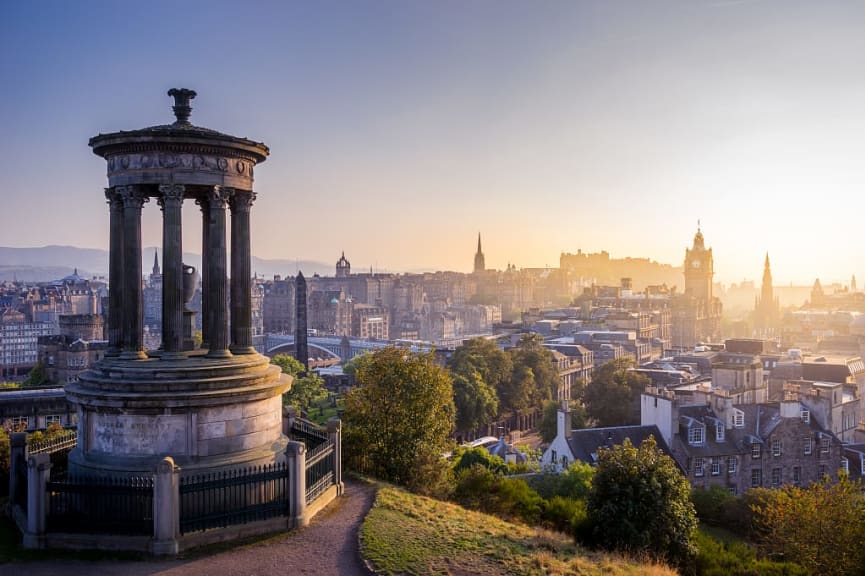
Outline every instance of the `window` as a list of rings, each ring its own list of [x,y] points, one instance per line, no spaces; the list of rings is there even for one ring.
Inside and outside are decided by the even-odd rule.
[[[734,428],[744,428],[744,412],[738,409],[734,409]]]
[[[772,439],[772,455],[776,457],[781,455],[782,451],[782,441],[779,439]]]
[[[704,474],[704,462],[703,458],[694,458],[694,477],[702,477]]]
[[[793,484],[798,485],[801,483],[801,468],[798,466],[794,466],[793,469]]]
[[[55,414],[45,416],[45,423],[46,427],[55,424],[61,424],[61,415]]]
[[[715,434],[717,442],[723,442],[725,439],[725,428],[722,423],[718,422],[715,429],[716,434]]]
[[[711,460],[711,472],[712,476],[718,476],[720,473],[721,464],[720,466],[720,458],[714,457]]]
[[[757,459],[761,457],[761,451],[759,442],[752,442],[751,447],[751,455],[753,459]]]
[[[771,483],[773,487],[778,487],[781,483],[781,467],[774,467],[771,472]]]
[[[810,437],[806,437],[802,439],[803,443],[803,453],[804,455],[808,455],[812,454],[812,438]]]
[[[810,423],[810,411],[808,410],[801,410],[801,419],[803,423]]]
[[[751,487],[757,487],[761,486],[762,481],[761,474],[761,469],[757,468],[751,470]]]
[[[688,429],[688,440],[689,444],[694,445],[698,445],[703,444],[704,440],[704,427],[696,425]]]
[[[727,460],[727,470],[729,474],[735,474],[737,467],[737,461],[736,456],[729,456]]]
[[[556,450],[551,450],[551,462],[556,463],[558,459]]]
[[[821,454],[825,454],[829,452],[830,441],[829,438],[824,436],[820,440],[820,450]]]
[[[849,461],[846,457],[841,459],[841,469],[845,472],[849,474]]]
[[[860,456],[860,467],[861,473],[864,477],[865,475],[865,456]]]
[[[731,495],[736,496],[738,493],[738,491],[736,487],[730,487],[729,486],[728,491]]]
[[[25,416],[14,416],[9,419],[13,431],[16,431],[20,429],[25,429],[29,428],[29,417]]]
[[[818,478],[821,479],[826,475],[826,465],[821,463],[818,467]]]

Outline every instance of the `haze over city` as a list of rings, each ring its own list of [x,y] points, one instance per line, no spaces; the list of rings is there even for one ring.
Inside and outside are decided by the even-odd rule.
[[[776,284],[864,278],[856,239],[865,175],[860,158],[865,142],[865,38],[861,33],[865,7],[857,2],[713,1],[649,2],[454,2],[250,3],[202,2],[168,3],[49,2],[9,4],[0,23],[0,65],[6,88],[0,95],[0,181],[4,217],[0,246],[71,245],[104,248],[108,245],[107,209],[104,205],[105,164],[86,144],[95,134],[172,122],[167,88],[184,85],[197,90],[192,123],[265,141],[273,154],[256,172],[257,203],[252,226],[253,251],[258,257],[334,261],[344,249],[357,269],[470,271],[477,234],[481,232],[489,268],[557,266],[560,252],[608,250],[614,257],[639,256],[679,266],[700,220],[707,245],[714,249],[716,281],[758,280],[768,251]],[[152,205],[144,214],[143,245],[160,245],[160,216]],[[200,217],[186,210],[187,250],[199,251]]]

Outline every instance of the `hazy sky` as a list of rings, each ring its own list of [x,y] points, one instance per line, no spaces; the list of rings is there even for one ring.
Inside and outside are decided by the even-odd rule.
[[[487,267],[558,265],[560,251],[609,251],[614,257],[641,256],[680,265],[700,218],[707,244],[714,248],[717,278],[725,282],[761,276],[764,253],[769,251],[776,283],[846,280],[855,272],[865,284],[863,217],[865,186],[865,2],[722,0],[551,2],[460,1],[142,2],[40,1],[4,2],[0,35],[0,245],[107,247],[108,215],[104,200],[105,164],[86,145],[93,134],[173,122],[169,87],[195,88],[192,123],[268,143],[272,156],[255,172],[258,200],[253,208],[253,252],[260,257],[335,261],[343,249],[355,268],[470,270],[478,231],[482,232]],[[145,207],[144,245],[159,245],[161,219],[153,202]],[[184,248],[200,250],[197,209],[189,206]]]

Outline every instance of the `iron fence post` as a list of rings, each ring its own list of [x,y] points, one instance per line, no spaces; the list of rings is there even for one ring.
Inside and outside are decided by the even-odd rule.
[[[334,462],[333,466],[334,478],[334,483],[337,489],[337,496],[344,494],[344,484],[342,478],[341,440],[341,420],[337,418],[330,418],[327,424],[327,428],[329,439],[333,442],[334,452]]]
[[[26,487],[19,485],[19,478],[24,477],[24,469],[26,469],[28,455],[28,444],[27,433],[23,432],[16,432],[11,435],[10,442],[10,466],[9,489],[9,504],[10,508],[20,503],[16,500]]]

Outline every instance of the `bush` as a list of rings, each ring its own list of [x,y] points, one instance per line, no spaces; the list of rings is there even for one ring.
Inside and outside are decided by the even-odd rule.
[[[518,520],[531,525],[538,524],[541,520],[545,502],[524,480],[517,478],[509,478],[498,475],[482,465],[476,464],[470,468],[461,470],[456,477],[456,484],[453,494],[454,500],[464,507],[495,515],[508,520]]]
[[[580,462],[573,462],[563,473],[544,473],[531,479],[530,484],[543,498],[550,499],[555,496],[559,496],[570,499],[585,500],[590,491],[595,469],[591,465]]]
[[[554,496],[544,502],[543,512],[542,516],[543,524],[547,527],[564,533],[573,534],[583,529],[587,519],[586,504],[584,500],[579,500],[566,498],[559,496]]]
[[[483,466],[495,474],[503,475],[507,473],[508,467],[502,458],[492,455],[485,449],[481,447],[458,449],[454,456],[454,462],[453,469],[456,474],[463,470],[469,469],[475,465]]]
[[[807,570],[796,564],[775,562],[764,559],[757,559],[754,549],[743,542],[721,543],[699,530],[694,539],[697,549],[694,568],[696,573],[701,576],[804,576],[808,574]]]
[[[731,494],[722,487],[714,486],[708,489],[694,489],[691,494],[691,500],[700,521],[706,524],[727,529],[739,534],[748,534],[750,530],[750,521],[751,515],[747,504],[741,499]]]

